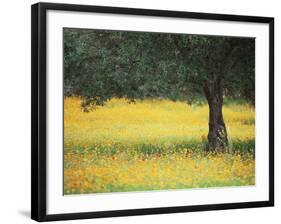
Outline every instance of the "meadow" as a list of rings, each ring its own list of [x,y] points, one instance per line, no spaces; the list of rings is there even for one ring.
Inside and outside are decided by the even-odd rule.
[[[178,101],[149,99],[143,100],[138,100],[134,103],[129,103],[124,99],[113,98],[102,107],[98,107],[89,112],[83,112],[81,108],[81,99],[77,97],[65,97],[64,102],[64,194],[119,192],[132,191],[178,189],[213,187],[255,185],[255,159],[254,155],[255,123],[255,111],[253,106],[244,102],[233,102],[225,103],[223,110],[229,141],[229,145],[226,153],[212,152],[207,151],[208,118],[209,112],[207,103],[190,105],[184,102]]]

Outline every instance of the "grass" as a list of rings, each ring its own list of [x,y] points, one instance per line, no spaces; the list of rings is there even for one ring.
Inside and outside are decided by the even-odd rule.
[[[206,145],[206,136],[208,132],[208,105],[189,105],[185,103],[166,100],[148,100],[138,101],[134,104],[128,104],[125,99],[113,99],[103,107],[99,107],[88,113],[82,112],[79,98],[67,97],[64,104],[64,193],[68,194],[152,190],[211,187],[251,185],[255,183],[254,137],[255,133],[255,110],[249,103],[238,104],[232,103],[224,106],[223,111],[229,136],[229,149],[227,153],[207,153],[204,149]]]

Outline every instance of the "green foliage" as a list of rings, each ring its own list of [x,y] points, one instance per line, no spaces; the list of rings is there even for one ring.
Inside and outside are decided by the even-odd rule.
[[[254,103],[254,66],[255,61],[254,57],[255,43],[253,38],[245,38],[214,36],[204,36],[196,35],[138,32],[114,31],[76,29],[64,28],[64,95],[78,95],[83,97],[84,101],[82,105],[86,112],[96,105],[102,105],[112,97],[124,97],[132,102],[136,99],[151,98],[168,98],[174,100],[182,100],[192,103],[203,97],[202,87],[206,84],[210,86],[213,81],[219,78],[223,81],[224,95],[232,97],[243,98]]]
[[[81,146],[77,146],[69,148],[65,148],[65,153],[73,153],[82,154],[86,153],[93,152],[100,156],[108,155],[112,156],[118,154],[124,153],[127,155],[141,155],[147,157],[153,155],[165,155],[179,153],[184,154],[193,153],[202,154],[207,153],[205,149],[207,142],[204,141],[202,142],[190,139],[186,140],[188,141],[168,145],[163,143],[159,144],[153,144],[145,143],[134,146],[129,147],[120,143],[118,143],[108,146],[92,145],[85,149],[85,147]],[[235,154],[239,153],[241,155],[249,153],[254,154],[255,150],[255,140],[234,140],[231,144],[229,151],[230,153]]]

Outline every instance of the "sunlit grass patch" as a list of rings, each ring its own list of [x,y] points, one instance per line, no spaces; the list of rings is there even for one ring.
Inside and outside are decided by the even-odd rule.
[[[96,193],[107,192],[130,191],[178,189],[230,186],[242,186],[255,184],[255,167],[254,160],[251,154],[243,154],[243,157],[239,154],[202,154],[190,153],[184,154],[176,153],[171,155],[161,156],[156,154],[149,157],[127,157],[126,154],[119,154],[112,156],[104,156],[97,159],[95,154],[70,154],[65,154],[64,187],[66,194],[81,193]]]
[[[165,100],[145,100],[130,104],[124,99],[113,99],[105,105],[87,113],[83,112],[80,106],[80,98],[66,97],[64,104],[64,194],[152,190],[175,189],[208,187],[237,186],[251,185],[255,184],[255,162],[254,158],[255,138],[255,110],[250,104],[236,104],[232,103],[224,106],[223,111],[229,137],[229,152],[222,154],[206,152],[205,148],[208,129],[208,108],[207,104],[199,105],[189,105],[184,102]]]

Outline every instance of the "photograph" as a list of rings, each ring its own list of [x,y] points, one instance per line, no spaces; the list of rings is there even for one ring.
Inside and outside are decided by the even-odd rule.
[[[254,37],[246,37],[215,35],[206,35],[190,33],[174,33],[116,30],[91,29],[64,27],[62,32],[63,38],[63,195],[156,191],[162,191],[205,188],[229,188],[256,185],[255,164],[255,49],[256,41]]]
[[[274,17],[246,14],[235,14],[194,11],[174,11],[170,7],[165,10],[158,9],[55,3],[38,3],[32,5],[31,12],[31,158],[31,219],[38,221],[50,221],[176,213],[263,207],[274,207]]]
[[[211,0],[187,1],[105,0],[23,1],[3,1],[1,9],[1,62],[1,139],[1,211],[0,224],[33,224],[37,223],[80,224],[190,224],[269,224],[281,218],[281,197],[276,196],[276,187],[281,186],[281,149],[281,115],[281,74],[280,58],[281,54],[281,33],[279,28],[281,23],[280,2],[237,0],[233,1]]]

